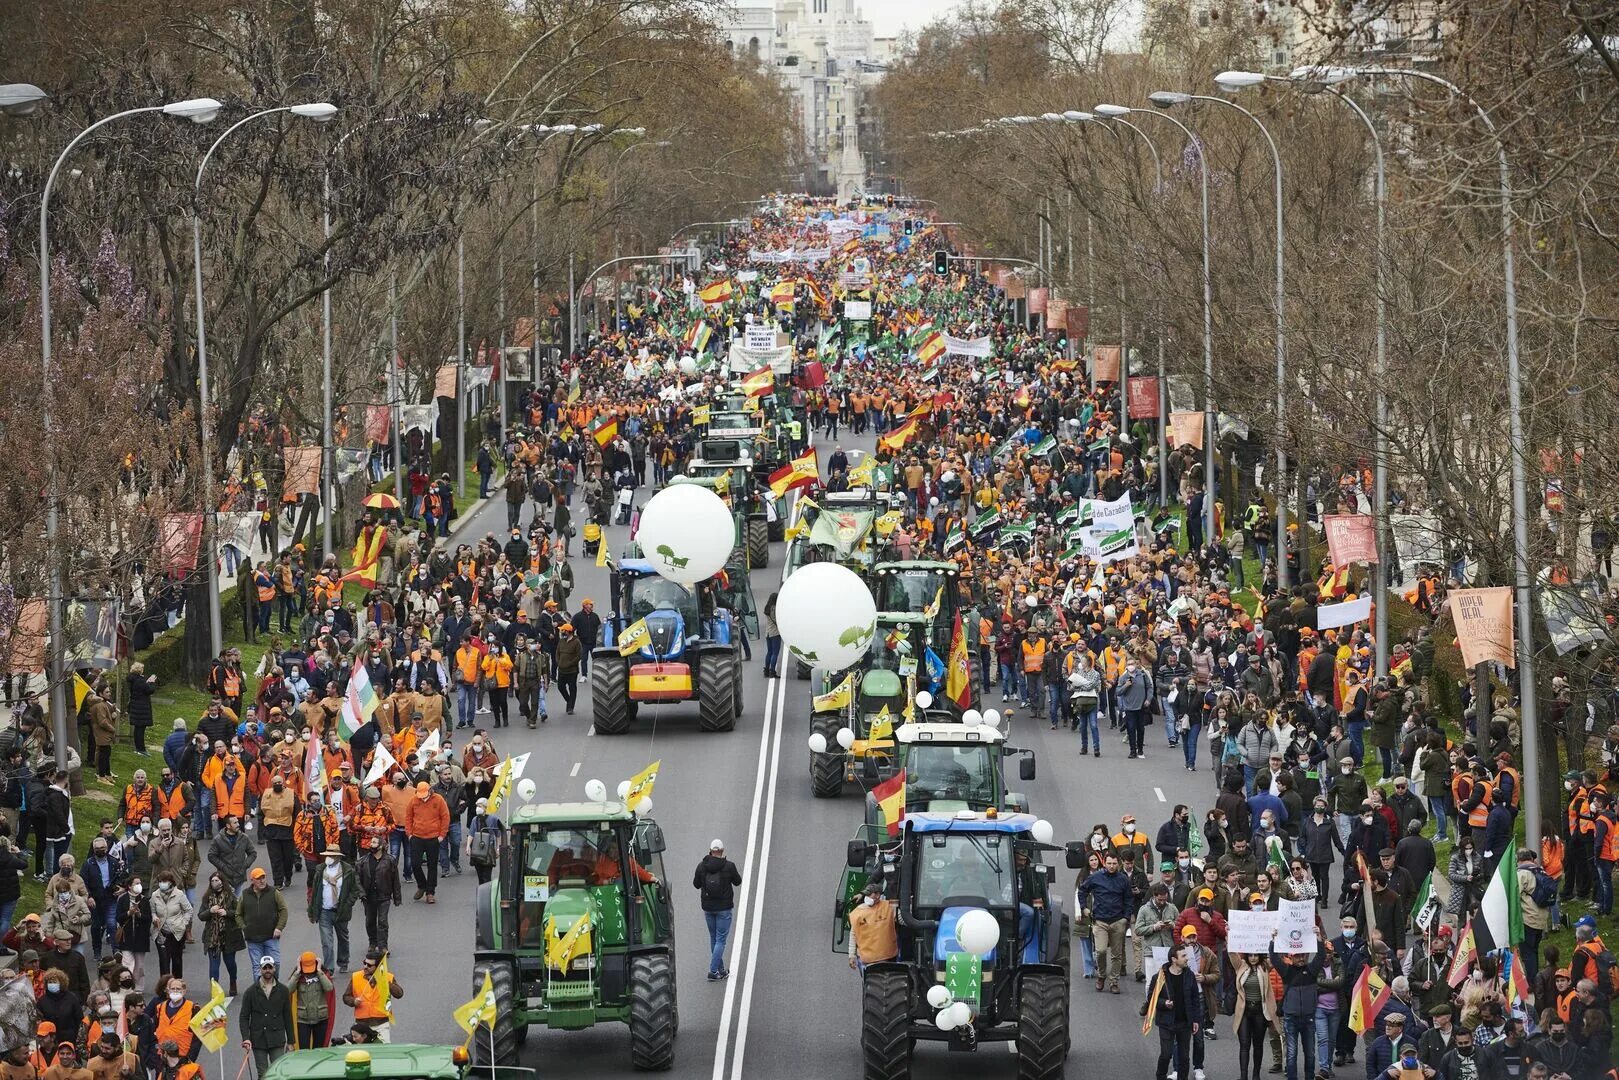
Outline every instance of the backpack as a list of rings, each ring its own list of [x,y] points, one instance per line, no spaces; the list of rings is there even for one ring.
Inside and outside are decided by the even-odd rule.
[[[1533,872],[1535,877],[1535,884],[1531,894],[1532,901],[1538,906],[1544,908],[1549,907],[1557,899],[1557,882],[1543,869],[1535,868]]]
[[[705,873],[700,893],[701,899],[705,907],[710,904],[723,907],[729,900],[729,875],[726,867]]]

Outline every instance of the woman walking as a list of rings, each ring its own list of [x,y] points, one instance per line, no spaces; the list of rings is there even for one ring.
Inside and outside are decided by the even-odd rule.
[[[772,591],[763,608],[761,628],[766,642],[766,653],[764,663],[764,673],[766,678],[780,678],[779,667],[782,645],[782,637],[775,619],[778,593]]]
[[[170,977],[183,978],[183,954],[185,938],[189,932],[195,912],[191,902],[179,886],[174,874],[169,871],[162,871],[156,876],[157,890],[151,901],[152,928],[156,938],[156,949],[159,960],[159,986],[166,985]]]
[[[228,975],[230,995],[236,996],[238,983],[237,956],[245,947],[245,937],[237,912],[237,899],[234,892],[218,872],[211,875],[201,903],[201,916],[204,922],[203,945],[209,960],[210,979],[217,982],[222,962]]]
[[[135,877],[129,883],[125,891],[119,895],[115,911],[116,925],[116,945],[130,957],[130,969],[136,985],[144,985],[144,958],[152,949],[153,916],[150,899],[145,894],[145,885],[141,877]]]

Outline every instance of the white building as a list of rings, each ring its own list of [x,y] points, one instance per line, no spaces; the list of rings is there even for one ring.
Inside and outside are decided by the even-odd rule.
[[[735,8],[724,29],[732,49],[739,54],[754,56],[777,73],[792,95],[795,115],[802,129],[809,169],[803,183],[810,192],[848,196],[855,190],[864,190],[875,163],[871,156],[877,144],[865,102],[865,90],[880,76],[896,47],[893,38],[876,39],[871,23],[863,18],[857,0],[775,0]]]

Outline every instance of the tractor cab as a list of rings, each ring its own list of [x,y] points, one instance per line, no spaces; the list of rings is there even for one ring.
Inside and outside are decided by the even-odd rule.
[[[499,1011],[493,1024],[472,1040],[475,1058],[503,1065],[512,1059],[530,1023],[570,1031],[617,1019],[630,1023],[635,1061],[672,1060],[673,960],[672,898],[662,859],[665,843],[658,823],[611,801],[518,806],[500,843],[494,879],[478,888],[474,987],[489,976]],[[650,993],[671,1012],[663,1018],[641,1016],[634,1006]]]
[[[616,595],[612,606],[613,616],[603,622],[603,646],[617,645],[617,636],[628,626],[645,619],[649,631],[648,642],[638,651],[641,657],[652,662],[677,660],[683,655],[689,640],[704,634],[707,624],[702,616],[698,597],[692,589],[658,575],[650,559],[626,560],[619,565],[615,580]],[[725,634],[724,626],[712,627],[714,634]],[[654,553],[652,559],[660,558],[659,553]]]
[[[1022,1076],[1046,1080],[1061,1077],[1068,1044],[1070,923],[1046,853],[1062,850],[1049,843],[1049,825],[1026,814],[906,812],[894,837],[885,827],[866,825],[848,845],[846,865],[834,902],[833,949],[842,952],[848,948],[848,918],[868,880],[879,880],[898,911],[899,956],[866,965],[862,979],[864,1048],[867,1075],[906,1075],[916,1041],[946,1042],[953,1051],[973,1051],[986,1042],[1015,1042]],[[941,1022],[944,1008],[964,1003],[956,1022]],[[987,945],[975,953],[965,950],[961,937]],[[944,988],[939,1004],[930,1001],[930,990]]]

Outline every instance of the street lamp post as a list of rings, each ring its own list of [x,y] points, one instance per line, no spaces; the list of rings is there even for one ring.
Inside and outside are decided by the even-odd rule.
[[[94,131],[114,121],[135,115],[158,112],[204,124],[213,121],[222,107],[216,99],[202,98],[131,109],[105,117],[80,131],[56,157],[42,192],[39,219],[42,380],[42,423],[48,439],[52,434],[55,388],[52,367],[52,326],[50,300],[49,204],[53,186],[62,165],[75,148]],[[62,667],[64,636],[62,613],[63,596],[59,531],[59,473],[54,442],[46,448],[48,465],[46,527],[48,649],[46,667],[57,766],[66,767],[68,740],[67,702]],[[27,84],[9,84],[0,106],[9,115],[26,115],[47,98],[43,92]]]
[[[1120,115],[1135,114],[1158,117],[1174,125],[1191,141],[1196,150],[1199,165],[1202,250],[1204,363],[1204,398],[1205,484],[1204,502],[1205,538],[1213,540],[1215,526],[1214,499],[1216,488],[1215,455],[1215,432],[1213,400],[1212,278],[1209,223],[1208,168],[1203,142],[1188,126],[1164,112],[1147,113],[1132,109]]]
[[[218,578],[217,515],[218,511],[212,455],[212,438],[208,423],[208,411],[212,403],[208,361],[201,237],[201,188],[206,168],[213,154],[229,135],[253,120],[285,112],[322,123],[336,115],[336,107],[324,102],[260,109],[227,128],[211,145],[200,162],[194,184],[192,211],[194,273],[201,424],[202,431],[201,462],[204,475],[206,548],[209,562],[208,591],[211,613],[211,648],[216,657],[222,648],[222,618]],[[333,506],[323,498],[326,550],[330,554],[330,525]],[[330,387],[330,338],[328,317],[326,337],[326,379]],[[325,442],[328,458],[330,453],[330,409],[325,416]],[[333,490],[326,463],[323,459],[324,493]]]
[[[1275,333],[1274,338],[1276,373],[1275,401],[1276,417],[1275,465],[1277,472],[1276,550],[1277,580],[1279,588],[1285,589],[1289,583],[1286,553],[1286,456],[1284,448],[1285,426],[1286,331],[1285,318],[1285,255],[1283,221],[1284,197],[1283,193],[1284,171],[1277,144],[1265,124],[1250,111],[1228,100],[1212,96],[1162,91],[1153,95],[1154,103],[1163,108],[1187,102],[1209,102],[1233,109],[1247,117],[1264,136],[1273,160],[1275,227]],[[1216,77],[1219,84],[1226,87],[1226,76],[1241,74],[1228,72]],[[1233,87],[1245,85],[1242,81],[1235,81]],[[1301,573],[1309,574],[1301,561]]]

